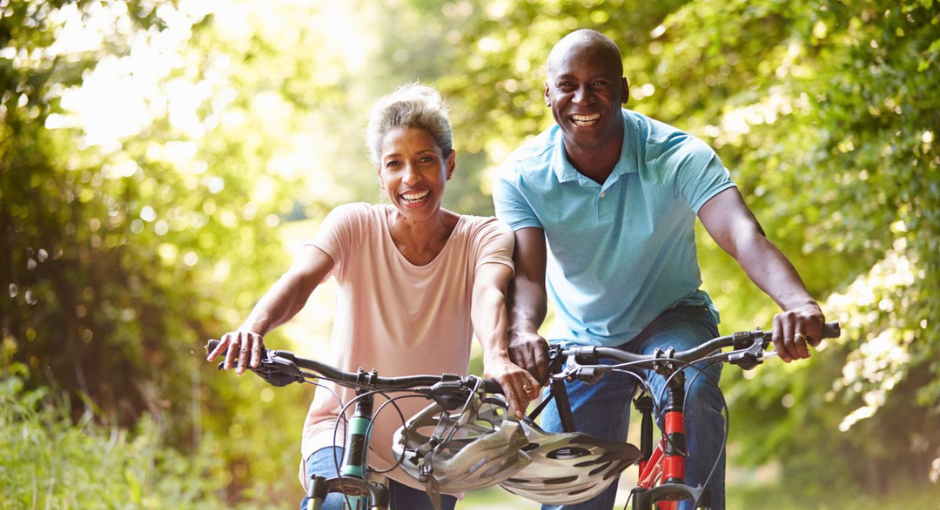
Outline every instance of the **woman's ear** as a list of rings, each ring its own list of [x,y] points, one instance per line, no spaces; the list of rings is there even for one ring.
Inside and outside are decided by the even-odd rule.
[[[456,151],[451,149],[451,152],[447,159],[446,163],[447,167],[447,172],[446,176],[447,180],[450,180],[452,176],[455,169],[455,165]]]

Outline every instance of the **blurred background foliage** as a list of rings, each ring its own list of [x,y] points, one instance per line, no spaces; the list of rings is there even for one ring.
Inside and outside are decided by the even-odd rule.
[[[201,353],[204,341],[235,327],[291,260],[290,243],[308,236],[327,210],[344,201],[378,201],[378,187],[361,142],[369,108],[377,97],[410,80],[439,86],[451,104],[459,166],[444,205],[461,213],[492,214],[489,179],[509,151],[553,122],[543,101],[544,61],[553,43],[576,27],[596,28],[620,44],[631,89],[630,108],[694,133],[717,149],[770,238],[789,255],[831,319],[841,320],[845,333],[804,363],[767,365],[746,374],[727,369],[723,383],[731,409],[732,464],[773,469],[776,479],[802,488],[794,504],[822,509],[819,497],[832,487],[885,499],[909,489],[936,494],[940,476],[940,216],[940,4],[931,0],[570,1],[544,0],[156,1],[3,0],[0,4],[0,386],[3,434],[0,503],[16,508],[94,500],[107,507],[256,505],[293,504],[300,425],[311,394],[305,387],[271,391],[258,380],[217,374]],[[699,236],[705,285],[723,311],[722,332],[769,325],[777,308],[706,235]],[[318,331],[276,335],[271,339],[313,356],[312,337],[324,339],[328,318]],[[131,500],[114,499],[106,480],[133,488]],[[56,444],[60,455],[40,454]]]

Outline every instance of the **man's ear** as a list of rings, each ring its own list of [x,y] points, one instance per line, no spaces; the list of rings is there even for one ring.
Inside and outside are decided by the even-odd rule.
[[[546,106],[551,107],[551,93],[550,88],[548,83],[546,81],[545,88],[544,98],[545,100]]]
[[[630,94],[629,93],[629,86],[628,81],[626,77],[622,77],[622,99],[620,103],[625,104],[628,102]]]

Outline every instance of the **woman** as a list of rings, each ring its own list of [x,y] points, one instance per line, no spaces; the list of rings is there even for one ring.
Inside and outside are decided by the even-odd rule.
[[[506,293],[512,274],[513,236],[505,225],[492,218],[458,215],[441,207],[442,196],[456,166],[446,105],[437,90],[418,84],[404,86],[375,103],[367,130],[367,143],[373,163],[377,165],[379,183],[390,205],[347,204],[334,209],[288,271],[259,302],[241,328],[223,336],[219,347],[210,353],[209,361],[226,351],[225,366],[243,374],[250,355],[251,366],[257,366],[264,335],[299,312],[315,288],[331,274],[337,281],[337,301],[329,357],[325,361],[347,370],[376,368],[381,376],[467,372],[471,339],[475,333],[484,350],[484,375],[500,382],[517,416],[540,387],[531,376],[508,359]],[[342,407],[330,391],[317,391],[306,420],[303,437],[304,481],[314,473],[330,478],[336,474],[334,437],[342,438],[344,433],[333,434]],[[372,469],[387,470],[396,464],[391,448],[393,432],[402,424],[397,412],[383,412],[377,416],[370,445],[369,461]],[[398,469],[388,473],[391,509],[433,508],[422,486]],[[407,419],[428,404],[422,399],[404,399],[397,401]],[[352,390],[331,386],[346,403],[354,396]],[[331,494],[326,504],[341,507],[341,496]],[[454,508],[457,498],[445,495],[444,508]]]

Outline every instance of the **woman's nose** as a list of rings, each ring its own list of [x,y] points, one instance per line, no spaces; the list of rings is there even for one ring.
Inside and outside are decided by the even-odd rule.
[[[409,163],[405,165],[403,176],[403,181],[407,184],[415,183],[420,180],[420,175],[414,165]]]

